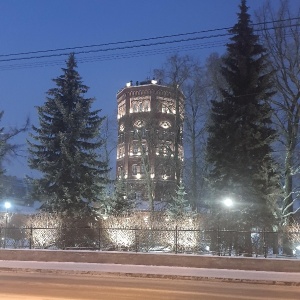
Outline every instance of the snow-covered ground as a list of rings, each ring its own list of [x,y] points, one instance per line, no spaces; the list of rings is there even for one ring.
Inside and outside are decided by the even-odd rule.
[[[151,266],[139,265],[104,264],[92,263],[55,262],[18,261],[2,261],[0,263],[0,270],[20,270],[35,271],[64,272],[89,273],[93,274],[98,273],[109,273],[139,276],[153,276],[177,278],[195,278],[209,280],[219,280],[263,283],[270,284],[289,284],[300,285],[300,272],[295,273],[279,272],[274,272],[239,270],[217,269],[192,268],[182,267]]]

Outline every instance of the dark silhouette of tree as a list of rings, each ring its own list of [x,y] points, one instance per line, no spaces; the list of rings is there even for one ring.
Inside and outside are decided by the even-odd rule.
[[[35,194],[46,201],[42,208],[47,211],[61,213],[69,217],[82,217],[91,216],[94,211],[93,204],[100,202],[101,192],[107,182],[106,174],[108,171],[107,162],[100,157],[99,152],[104,143],[100,136],[101,124],[105,118],[99,116],[100,110],[91,110],[94,99],[84,97],[88,90],[87,86],[83,84],[80,76],[76,69],[77,65],[74,54],[70,54],[67,63],[67,67],[62,69],[64,74],[53,80],[57,87],[51,89],[47,92],[48,96],[44,105],[37,108],[39,117],[39,127],[33,126],[34,133],[31,137],[33,141],[29,141],[29,166],[41,172],[41,179],[32,179],[35,189]]]
[[[275,72],[274,83],[277,91],[277,95],[272,102],[275,113],[275,123],[278,129],[281,148],[285,154],[281,160],[284,184],[283,189],[284,198],[282,210],[283,223],[288,224],[296,212],[294,205],[299,198],[300,193],[299,184],[299,154],[298,156],[299,144],[300,110],[300,82],[299,78],[300,66],[300,23],[299,19],[300,14],[300,10],[291,12],[288,0],[282,0],[277,11],[273,10],[269,0],[257,16],[259,22],[273,22],[274,29],[270,30],[262,27],[262,36],[264,44],[268,51],[270,60],[270,65]]]
[[[281,155],[277,157],[281,166],[282,190],[283,197],[281,214],[282,218],[282,225],[286,226],[293,222],[294,216],[300,209],[296,204],[300,197],[300,188],[299,184],[300,164],[299,156],[300,136],[300,81],[299,77],[300,67],[300,10],[292,10],[289,6],[289,1],[285,0],[281,0],[279,8],[275,11],[272,7],[269,0],[257,14],[257,18],[259,23],[271,22],[273,29],[269,29],[261,24],[262,40],[269,54],[270,67],[274,70],[274,83],[277,93],[272,102],[274,108],[275,114],[274,122],[279,134],[279,143],[276,145]],[[287,246],[289,243],[285,240],[283,250],[287,254],[292,255],[292,248]]]
[[[274,213],[275,202],[278,196],[278,177],[276,171],[276,166],[272,157],[272,144],[277,136],[271,121],[272,111],[269,100],[274,94],[272,78],[273,74],[269,71],[266,50],[259,44],[258,36],[254,34],[245,0],[242,0],[238,17],[238,21],[229,32],[232,34],[231,41],[227,46],[227,52],[223,59],[221,72],[226,82],[226,88],[219,88],[222,96],[220,101],[212,101],[211,119],[208,128],[209,135],[207,149],[207,159],[211,166],[209,174],[209,179],[212,190],[211,201],[212,210],[215,212],[223,210],[221,202],[222,197],[230,195],[234,198],[236,209],[240,211],[239,217],[235,221],[241,229],[248,230],[255,226],[263,227],[272,224]],[[251,239],[250,234],[245,240],[245,251],[251,254]]]
[[[29,124],[29,120],[27,117],[26,123],[20,128],[12,127],[14,128],[8,128],[0,127],[0,195],[2,192],[2,190],[5,184],[3,182],[5,179],[5,170],[3,165],[4,161],[19,155],[18,151],[20,150],[21,146],[22,145],[15,144],[11,142],[14,137],[23,132],[27,131]],[[0,111],[0,124],[4,113],[4,111]]]

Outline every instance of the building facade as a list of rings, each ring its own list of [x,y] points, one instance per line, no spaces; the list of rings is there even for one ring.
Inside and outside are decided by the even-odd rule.
[[[122,89],[117,93],[118,115],[117,178],[126,181],[129,193],[133,194],[137,201],[148,201],[153,210],[155,201],[167,201],[173,195],[181,175],[183,156],[183,145],[182,141],[184,96],[180,90],[171,87],[158,84],[155,80],[150,80],[134,84],[130,82]]]

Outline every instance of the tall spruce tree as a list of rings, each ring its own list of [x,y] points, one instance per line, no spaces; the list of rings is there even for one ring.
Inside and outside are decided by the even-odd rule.
[[[99,201],[99,197],[104,186],[108,182],[105,175],[108,171],[107,163],[99,156],[99,150],[103,145],[103,141],[99,138],[101,126],[104,118],[99,116],[100,110],[90,110],[94,99],[84,97],[88,90],[87,86],[83,84],[80,76],[76,69],[77,65],[74,54],[70,54],[67,63],[67,67],[62,69],[63,74],[52,81],[58,86],[47,91],[48,96],[43,106],[38,107],[39,127],[33,126],[32,141],[28,141],[29,145],[29,166],[41,172],[41,178],[33,180],[36,193],[40,198],[45,199],[44,210],[61,213],[69,217],[85,217],[93,214],[93,204]]]
[[[207,149],[207,159],[211,166],[209,177],[212,192],[211,199],[211,207],[216,216],[223,212],[222,197],[233,196],[235,203],[234,221],[239,228],[249,230],[254,227],[264,227],[273,222],[274,213],[273,208],[278,190],[278,178],[276,172],[276,166],[273,160],[271,146],[276,137],[276,133],[272,127],[272,111],[268,100],[275,94],[272,85],[272,74],[268,68],[265,49],[259,43],[258,36],[254,34],[245,0],[242,0],[238,17],[238,21],[229,32],[232,36],[231,41],[227,46],[227,52],[223,59],[221,71],[227,85],[225,89],[220,87],[221,99],[212,101],[211,119],[208,128],[209,135]]]

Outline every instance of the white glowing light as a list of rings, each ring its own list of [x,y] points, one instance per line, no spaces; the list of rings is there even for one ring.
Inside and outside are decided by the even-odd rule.
[[[7,201],[4,203],[4,207],[7,209],[11,208],[11,203]]]
[[[224,198],[223,204],[224,202],[225,206],[229,207],[233,206],[233,202],[232,199],[228,198],[226,198],[225,200]]]

